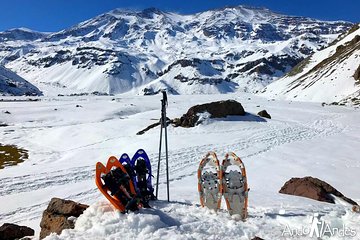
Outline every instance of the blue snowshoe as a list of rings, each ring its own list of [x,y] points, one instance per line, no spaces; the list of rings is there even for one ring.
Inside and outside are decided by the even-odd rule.
[[[156,197],[154,195],[154,190],[152,186],[152,175],[151,164],[148,156],[144,150],[143,149],[139,149],[135,154],[131,160],[131,165],[132,165],[136,175],[135,181],[138,190],[143,199],[148,202],[150,200],[156,200]]]

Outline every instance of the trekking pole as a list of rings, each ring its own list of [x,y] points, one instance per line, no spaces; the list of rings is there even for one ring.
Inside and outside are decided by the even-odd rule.
[[[161,153],[162,137],[162,130],[163,122],[162,115],[161,113],[160,126],[160,135],[159,152],[158,165],[157,172],[156,189],[156,199],[158,199],[158,189],[159,181],[160,167]]]
[[[167,122],[166,111],[166,107],[164,107],[164,120],[165,136],[165,143],[166,159],[166,170],[167,186],[167,198],[168,202],[170,201],[169,188],[169,177],[168,160],[168,151],[167,134]],[[166,92],[162,92],[165,94],[166,96]]]
[[[161,111],[160,128],[161,126],[160,135],[159,152],[158,167],[157,172],[156,191],[156,199],[158,196],[159,181],[160,169],[161,153],[162,141],[162,128],[165,128],[165,141],[166,161],[166,170],[167,190],[167,198],[168,202],[170,200],[169,191],[169,179],[168,160],[168,153],[167,134],[167,121],[166,112],[167,100],[167,96],[166,91],[162,90],[163,98],[161,101],[162,109],[161,107]]]

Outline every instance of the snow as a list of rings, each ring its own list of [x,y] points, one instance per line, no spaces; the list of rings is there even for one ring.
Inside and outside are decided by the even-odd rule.
[[[155,174],[157,166],[159,128],[155,128],[140,136],[136,135],[138,131],[158,120],[160,116],[160,95],[150,96],[134,96],[130,94],[111,96],[53,97],[40,97],[41,101],[33,102],[17,102],[3,101],[0,107],[0,113],[9,110],[12,114],[1,114],[1,121],[10,126],[0,128],[0,143],[5,144],[15,144],[30,151],[28,160],[18,165],[0,170],[0,224],[11,222],[33,227],[38,235],[41,216],[51,198],[60,197],[91,205],[77,220],[73,230],[65,230],[60,236],[52,235],[46,239],[232,239],[250,239],[256,235],[265,239],[290,239],[282,236],[285,227],[297,228],[310,225],[314,213],[318,213],[323,220],[337,226],[344,225],[360,233],[360,214],[351,212],[351,206],[343,203],[333,204],[323,203],[303,198],[279,194],[280,187],[292,177],[314,176],[328,182],[345,195],[359,202],[360,194],[358,187],[360,163],[355,153],[359,150],[360,128],[358,124],[360,113],[358,109],[334,106],[322,106],[317,103],[294,102],[268,99],[243,93],[222,95],[169,95],[168,118],[180,117],[193,105],[219,100],[233,99],[241,102],[248,114],[243,117],[229,117],[225,119],[206,119],[206,113],[202,117],[207,120],[193,128],[168,128],[170,181],[170,203],[166,202],[165,163],[161,165],[160,178],[159,201],[151,202],[152,209],[142,209],[137,213],[121,214],[116,211],[97,189],[94,181],[95,165],[98,161],[105,163],[111,154],[118,157],[125,151],[131,156],[137,149],[142,148],[148,152]],[[201,159],[209,151],[215,151],[221,161],[227,151],[233,151],[243,160],[248,174],[249,191],[249,219],[243,222],[227,213],[224,200],[221,210],[216,213],[199,206],[196,172]],[[273,119],[262,119],[255,114],[265,108],[271,115]],[[297,239],[309,239],[307,235]],[[336,236],[330,239],[344,239]]]

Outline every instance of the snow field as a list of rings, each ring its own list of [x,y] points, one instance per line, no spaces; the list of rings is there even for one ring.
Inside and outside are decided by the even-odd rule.
[[[0,223],[11,222],[32,226],[39,234],[39,224],[42,213],[52,196],[70,199],[92,205],[77,220],[75,230],[65,230],[61,236],[50,236],[49,239],[232,239],[250,239],[256,235],[265,239],[289,239],[280,235],[287,224],[293,228],[308,224],[314,213],[319,213],[323,219],[339,224],[343,223],[360,233],[360,215],[350,212],[351,206],[340,204],[335,205],[317,202],[308,199],[278,194],[280,187],[292,177],[314,176],[324,180],[355,201],[360,201],[358,185],[360,163],[354,154],[359,146],[358,109],[331,106],[323,107],[317,103],[309,103],[282,101],[273,101],[247,94],[175,96],[169,96],[168,118],[180,117],[192,105],[218,100],[233,99],[240,101],[248,114],[243,117],[231,117],[224,119],[209,119],[202,125],[189,129],[168,127],[171,203],[166,203],[165,162],[161,164],[160,178],[159,201],[151,203],[154,209],[145,209],[125,215],[118,214],[96,188],[94,181],[95,163],[99,161],[104,163],[110,155],[120,156],[124,151],[132,156],[139,147],[148,152],[156,174],[159,139],[159,128],[153,129],[138,137],[135,133],[158,120],[160,116],[160,96],[132,96],[128,94],[111,97],[42,97],[40,102],[1,102],[0,111],[10,110],[11,115],[1,114],[1,120],[11,126],[0,128],[1,143],[18,145],[29,150],[29,160],[19,165],[1,170],[0,181]],[[196,173],[200,159],[209,151],[216,151],[220,162],[227,151],[234,151],[243,161],[247,170],[249,186],[249,218],[245,223],[227,214],[224,200],[218,213],[199,207]],[[257,117],[256,113],[265,108],[272,116],[271,120]]]

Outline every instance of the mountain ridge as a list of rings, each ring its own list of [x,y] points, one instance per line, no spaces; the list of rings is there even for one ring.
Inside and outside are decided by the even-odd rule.
[[[238,91],[256,92],[288,71],[303,59],[319,49],[326,46],[341,33],[351,27],[351,24],[343,21],[321,21],[303,17],[285,16],[264,8],[238,6],[224,8],[224,10],[211,10],[189,15],[183,15],[151,8],[140,11],[126,11],[115,9],[58,32],[48,34],[34,41],[0,41],[0,63],[13,70],[46,92],[88,92],[99,91],[113,94],[127,92],[142,94],[157,93],[161,88],[166,88],[177,94],[210,93],[222,93]],[[187,63],[184,67],[181,63]]]

